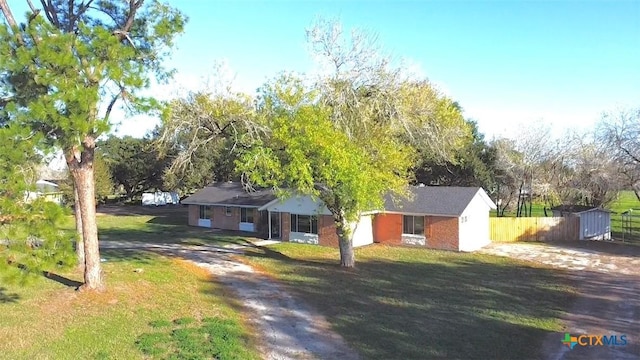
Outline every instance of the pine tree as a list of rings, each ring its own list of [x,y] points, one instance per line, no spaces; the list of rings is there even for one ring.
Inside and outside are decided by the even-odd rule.
[[[37,9],[29,2],[31,9],[24,24],[17,25],[5,1],[0,1],[0,6],[9,26],[0,26],[0,74],[4,79],[0,86],[0,95],[7,94],[9,99],[0,103],[0,118],[25,126],[41,136],[41,145],[62,149],[78,195],[78,208],[82,227],[81,236],[84,246],[84,289],[99,290],[105,287],[101,269],[95,209],[94,158],[97,138],[109,129],[111,113],[118,100],[125,100],[130,111],[148,112],[158,104],[152,99],[139,96],[138,91],[149,86],[151,73],[158,80],[164,80],[171,74],[162,67],[162,60],[173,43],[173,38],[182,32],[186,19],[179,11],[157,1],[146,3],[142,0],[104,0],[98,1],[50,0],[42,3],[43,9]]]

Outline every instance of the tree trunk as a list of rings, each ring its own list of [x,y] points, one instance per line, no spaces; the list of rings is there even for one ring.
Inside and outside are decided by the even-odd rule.
[[[75,148],[66,152],[67,163],[71,172],[76,190],[78,194],[79,207],[82,225],[82,235],[84,246],[84,257],[85,261],[84,278],[84,283],[80,288],[84,290],[89,290],[100,291],[104,289],[104,285],[103,276],[101,268],[96,217],[95,188],[93,161],[95,146],[95,138],[88,136],[82,141],[82,152]]]
[[[78,268],[84,272],[85,266],[85,259],[83,234],[82,225],[82,221],[80,209],[80,205],[78,193],[74,183],[74,214],[77,234],[78,238],[76,242],[76,252],[78,260]]]
[[[347,224],[346,219],[340,219],[336,221],[336,228],[339,241],[340,257],[340,266],[348,268],[355,268],[355,255],[353,246],[352,235],[353,233]]]

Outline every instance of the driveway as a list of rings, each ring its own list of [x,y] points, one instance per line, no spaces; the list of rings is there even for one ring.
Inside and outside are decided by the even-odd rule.
[[[299,299],[295,299],[276,283],[267,277],[254,271],[251,267],[238,261],[237,256],[242,254],[244,245],[238,245],[221,247],[215,246],[192,246],[176,244],[163,244],[117,241],[100,241],[101,249],[113,249],[151,251],[169,256],[182,258],[208,270],[219,281],[234,291],[245,310],[252,314],[246,317],[259,332],[262,353],[265,359],[273,360],[296,359],[358,359],[357,353],[349,347],[339,335],[331,330],[325,318]]]
[[[550,334],[543,345],[545,359],[554,360],[590,359],[597,360],[613,359],[630,360],[640,360],[640,247],[598,242],[582,242],[578,243],[544,244],[530,243],[492,244],[480,251],[484,253],[535,262],[566,271],[572,279],[578,292],[578,298],[563,318],[565,331],[574,336],[582,334],[597,335],[626,335],[627,346],[576,346],[572,349],[562,344],[563,333]]]

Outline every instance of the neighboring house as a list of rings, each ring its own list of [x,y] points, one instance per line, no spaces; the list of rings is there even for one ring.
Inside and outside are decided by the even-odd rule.
[[[59,189],[59,185],[55,183],[49,181],[43,180],[36,181],[35,191],[28,191],[25,195],[25,201],[29,202],[34,200],[37,198],[43,198],[48,201],[54,202],[58,204],[62,204],[63,200],[63,194]]]
[[[390,199],[386,199],[384,212],[375,216],[373,228],[374,242],[398,245],[415,245],[438,249],[462,251],[473,251],[489,244],[489,211],[497,207],[481,187],[419,186],[411,188],[412,198],[395,204]]]
[[[473,251],[489,243],[489,209],[495,209],[495,205],[481,188],[448,187],[421,187],[411,187],[412,198],[395,204],[388,198],[383,211],[370,211],[361,217],[358,223],[354,225],[353,246],[361,246],[375,242],[397,245],[410,245],[461,251]],[[277,199],[271,190],[264,190],[248,193],[237,183],[213,183],[182,201],[189,206],[189,225],[254,232],[265,238],[337,247],[338,241],[334,220],[330,212],[319,200],[306,196],[293,196],[284,200]]]
[[[554,217],[577,217],[580,219],[579,234],[579,240],[611,240],[611,214],[608,210],[597,207],[578,205],[563,205],[551,208]]]

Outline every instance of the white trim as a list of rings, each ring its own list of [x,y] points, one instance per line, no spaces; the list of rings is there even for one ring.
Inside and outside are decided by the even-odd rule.
[[[198,219],[198,226],[201,227],[211,227],[211,220],[209,219]]]

